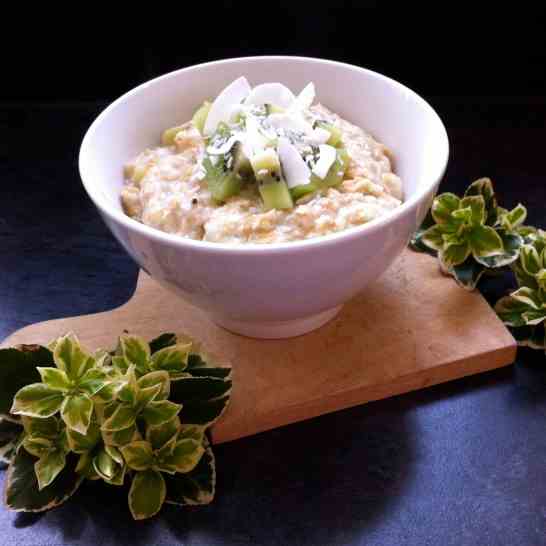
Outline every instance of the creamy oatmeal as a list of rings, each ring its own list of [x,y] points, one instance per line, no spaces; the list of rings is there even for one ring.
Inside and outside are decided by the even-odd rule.
[[[122,208],[129,216],[160,230],[193,239],[236,244],[286,242],[320,236],[363,224],[388,213],[401,204],[403,197],[401,179],[393,172],[391,152],[362,129],[341,118],[320,104],[314,104],[314,88],[311,83],[296,97],[282,84],[263,84],[252,89],[243,77],[227,87],[212,104],[205,103],[191,121],[163,133],[162,146],[143,151],[125,166],[125,183],[121,193]]]

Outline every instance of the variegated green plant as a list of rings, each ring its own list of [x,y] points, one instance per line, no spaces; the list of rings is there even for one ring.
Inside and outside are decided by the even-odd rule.
[[[85,479],[101,480],[110,485],[121,486],[130,483],[129,507],[134,519],[144,519],[157,513],[164,502],[176,504],[207,504],[213,499],[215,488],[215,462],[206,431],[221,416],[229,401],[231,387],[230,366],[218,366],[191,339],[167,333],[148,343],[136,336],[124,335],[120,337],[117,349],[111,353],[104,351],[93,354],[85,350],[73,334],[67,334],[45,347],[34,345],[0,350],[0,457],[9,464],[6,482],[6,501],[9,508],[20,511],[40,511],[62,504]]]
[[[546,232],[539,230],[526,232],[525,241],[521,248],[519,260],[511,265],[518,284],[518,289],[497,302],[495,309],[498,315],[511,330],[520,345],[527,346],[538,349],[546,349],[546,334],[545,330],[546,312]]]
[[[431,210],[424,223],[411,240],[410,245],[414,250],[427,252],[438,257],[442,271],[454,277],[457,282],[466,289],[473,290],[484,273],[504,268],[518,259],[520,246],[524,243],[522,235],[528,229],[523,224],[527,214],[525,207],[520,204],[510,211],[499,207],[491,180],[486,177],[475,181],[469,186],[462,198],[452,193],[442,193],[433,200]]]

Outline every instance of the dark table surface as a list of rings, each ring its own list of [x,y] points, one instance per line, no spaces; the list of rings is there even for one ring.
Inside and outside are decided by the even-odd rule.
[[[0,544],[34,546],[72,545],[279,544],[340,545],[350,544],[407,545],[531,545],[546,544],[546,360],[542,352],[520,351],[515,366],[336,413],[217,447],[218,495],[211,506],[184,510],[168,506],[154,520],[132,523],[123,491],[94,483],[84,486],[66,505],[46,514],[17,514],[0,507]],[[77,150],[84,131],[102,106],[94,104],[19,104],[0,104],[0,339],[16,329],[36,321],[109,309],[126,301],[134,289],[138,269],[110,235],[84,193],[77,171]],[[503,204],[511,207],[520,199],[528,205],[531,223],[546,227],[545,126],[546,104],[540,98],[431,98],[447,124],[452,148],[450,162],[442,188],[460,192],[474,177],[492,176]],[[502,277],[482,290],[491,303],[510,287],[508,280]]]

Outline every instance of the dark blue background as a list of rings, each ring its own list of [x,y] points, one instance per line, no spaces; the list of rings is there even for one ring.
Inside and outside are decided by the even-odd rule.
[[[25,36],[31,52],[19,48],[19,57],[9,56],[0,101],[0,338],[27,324],[45,319],[110,309],[126,301],[134,289],[138,270],[109,234],[81,188],[75,161],[84,131],[106,102],[151,76],[195,62],[234,55],[290,52],[344,60],[379,70],[409,84],[431,101],[446,123],[452,146],[450,164],[441,189],[460,191],[475,177],[492,176],[504,206],[523,201],[529,206],[531,222],[546,227],[545,151],[546,131],[544,16],[524,3],[495,12],[439,7],[409,16],[411,10],[396,11],[394,4],[378,11],[369,4],[357,11],[347,1],[334,8],[307,9],[286,4],[257,11],[266,23],[246,22],[229,2],[222,9],[204,6],[208,17],[186,12],[186,19],[168,11],[163,14],[164,36],[157,38],[155,20],[129,20],[115,26],[104,13],[90,29],[75,25],[52,27],[35,17]],[[157,519],[137,524],[130,519],[124,491],[94,483],[84,486],[68,504],[45,515],[17,514],[0,509],[0,545],[69,545],[278,544],[341,545],[350,544],[537,545],[546,543],[546,379],[544,354],[520,350],[516,366],[337,413],[217,447],[218,493],[212,506],[185,510],[167,507]],[[509,288],[509,278],[501,278],[483,288],[491,303]],[[377,22],[377,15],[388,17],[393,29],[385,34]],[[244,30],[227,32],[238,23]]]

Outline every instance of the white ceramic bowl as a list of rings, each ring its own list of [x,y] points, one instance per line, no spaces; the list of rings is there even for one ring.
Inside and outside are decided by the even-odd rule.
[[[446,167],[449,151],[447,132],[435,111],[413,91],[391,79],[372,71],[342,63],[310,58],[273,56],[231,59],[203,64],[170,73],[141,85],[122,96],[102,112],[90,127],[82,143],[79,160],[80,173],[86,190],[114,235],[139,265],[164,286],[206,312],[214,322],[234,332],[253,337],[275,338],[299,335],[317,328],[335,316],[343,304],[380,276],[404,249],[412,233],[423,220]],[[157,145],[162,130],[188,119],[203,100],[216,96],[227,84],[243,74],[253,85],[269,81],[280,81],[296,92],[312,80],[316,85],[318,100],[346,119],[364,128],[394,151],[395,170],[403,180],[405,202],[390,214],[362,226],[319,238],[289,243],[233,245],[189,240],[153,229],[126,216],[121,209],[119,195],[123,182],[122,165],[146,147]]]

